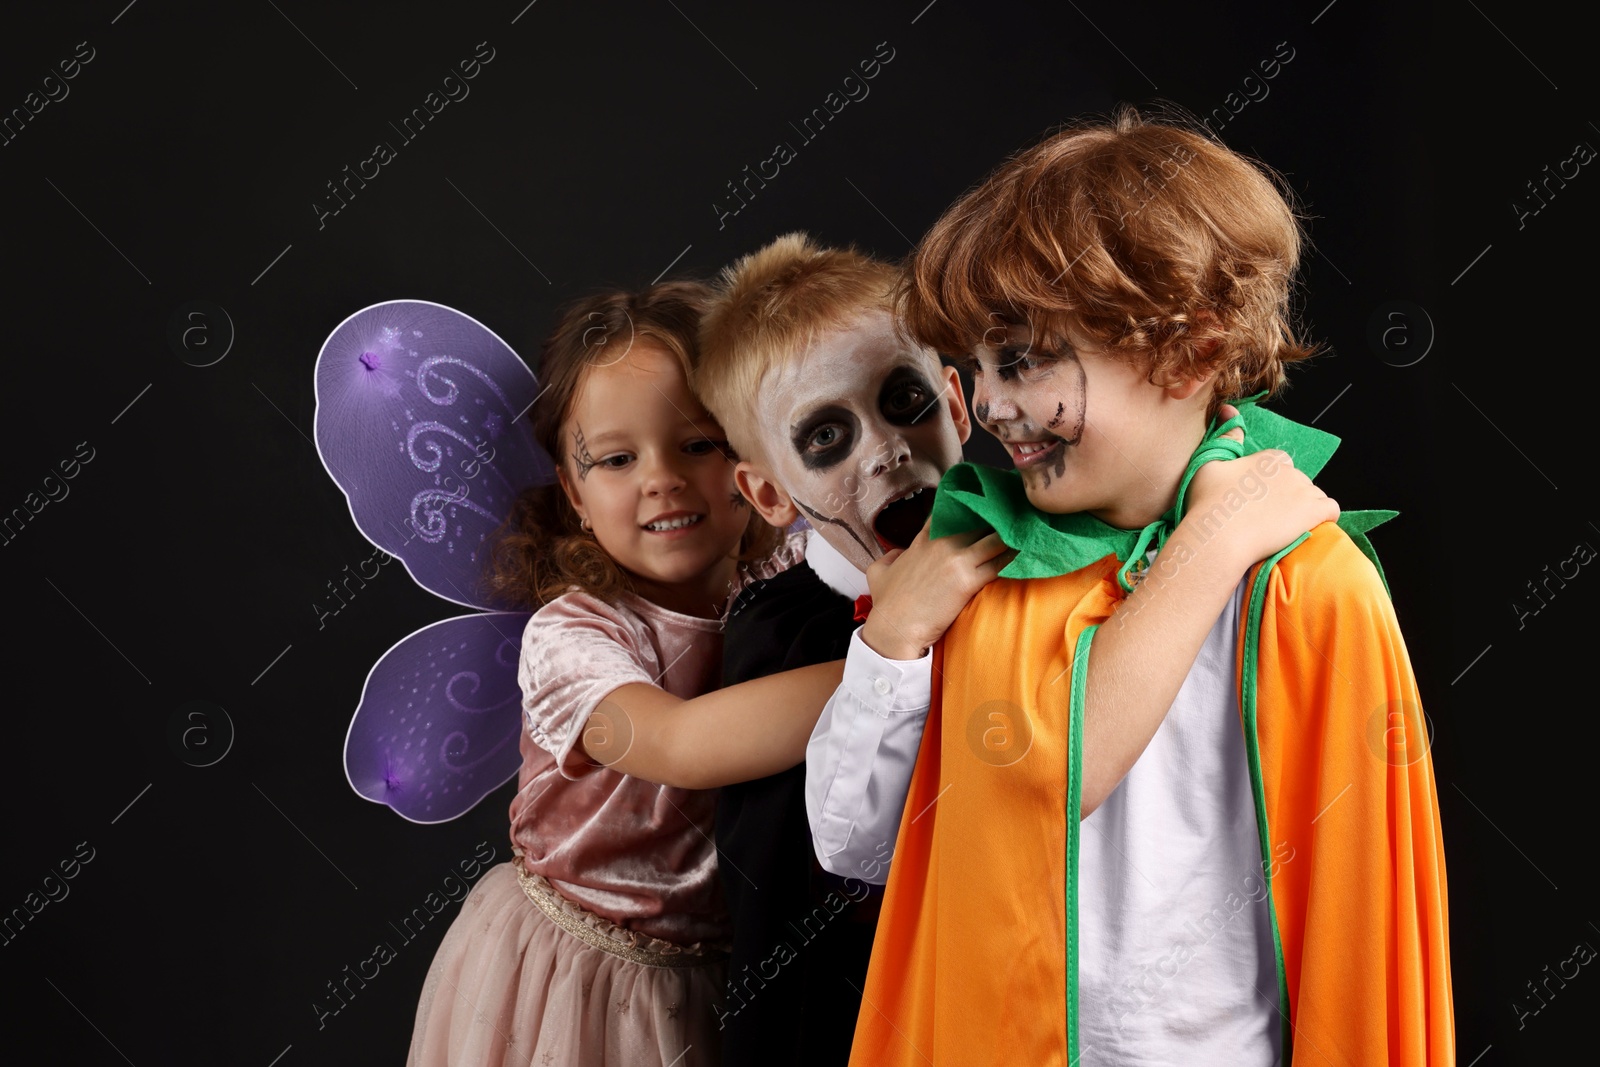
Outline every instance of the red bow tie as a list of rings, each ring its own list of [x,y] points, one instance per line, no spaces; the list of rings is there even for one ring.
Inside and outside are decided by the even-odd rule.
[[[864,594],[855,599],[854,606],[854,621],[861,622],[866,621],[872,609],[873,601],[870,595]]]

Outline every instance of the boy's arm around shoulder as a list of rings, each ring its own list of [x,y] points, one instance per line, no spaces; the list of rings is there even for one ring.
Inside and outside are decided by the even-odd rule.
[[[1357,1062],[1440,1064],[1453,1062],[1454,1041],[1445,866],[1429,729],[1394,608],[1376,567],[1343,530],[1326,523],[1249,584],[1248,616],[1259,615],[1259,627],[1245,626],[1239,680],[1247,738],[1263,785],[1265,847],[1271,847],[1273,896],[1297,1031],[1312,1043],[1323,1036]]]
[[[1086,698],[1083,710],[1084,749],[1080,817],[1087,817],[1117,787],[1158,729],[1216,621],[1251,566],[1291,545],[1308,530],[1340,516],[1338,506],[1279,450],[1269,449],[1236,459],[1205,463],[1195,473],[1189,491],[1190,507],[1136,587],[1095,634],[1088,666]],[[1243,431],[1237,427],[1226,436],[1242,441]]]

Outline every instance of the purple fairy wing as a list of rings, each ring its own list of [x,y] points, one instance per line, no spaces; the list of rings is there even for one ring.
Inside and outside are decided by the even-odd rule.
[[[541,389],[525,362],[496,334],[467,315],[433,302],[401,300],[371,305],[340,323],[323,345],[316,367],[315,441],[324,464],[347,497],[358,528],[380,549],[401,559],[418,584],[444,598],[467,607],[502,608],[478,587],[491,537],[524,487],[552,482],[555,471],[548,455],[535,442],[525,416]]]
[[[345,741],[345,768],[351,786],[364,798],[386,805],[411,822],[429,824],[455,819],[516,774],[521,762],[519,739],[523,720],[517,670],[521,638],[529,613],[491,613],[450,618],[418,630],[391,647],[371,670]]]

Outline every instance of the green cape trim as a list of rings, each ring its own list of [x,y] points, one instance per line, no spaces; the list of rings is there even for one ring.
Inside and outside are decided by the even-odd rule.
[[[1291,1004],[1273,881],[1272,861],[1274,850],[1267,818],[1264,775],[1261,767],[1258,706],[1261,624],[1270,577],[1278,563],[1310,535],[1304,535],[1267,560],[1258,569],[1248,594],[1241,660],[1239,697],[1243,732],[1246,743],[1248,766],[1262,857],[1278,984],[1282,1064],[1291,1067],[1293,1049],[1293,1031],[1289,1014]]]
[[[1093,639],[1099,628],[1099,623],[1085,628],[1079,636],[1075,649],[1070,682],[1069,711],[1069,747],[1067,764],[1065,913],[1067,921],[1066,958],[1067,972],[1066,1020],[1069,1064],[1076,1064],[1079,1058],[1079,1035],[1080,995],[1078,978],[1080,953],[1078,911],[1083,760],[1083,710],[1086,704],[1087,672]]]

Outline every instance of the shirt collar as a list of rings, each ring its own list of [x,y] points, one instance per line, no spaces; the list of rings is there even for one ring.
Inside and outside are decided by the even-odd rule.
[[[869,590],[865,575],[814,528],[807,532],[805,555],[805,562],[830,589],[852,600],[868,594]]]

